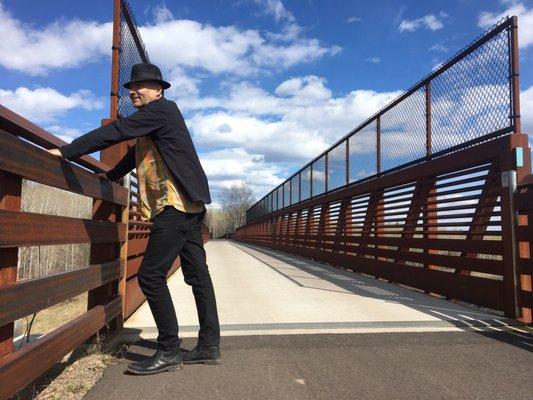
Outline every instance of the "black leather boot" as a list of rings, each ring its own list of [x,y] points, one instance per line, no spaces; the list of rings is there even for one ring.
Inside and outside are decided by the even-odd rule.
[[[209,364],[221,364],[221,355],[220,350],[218,346],[201,347],[197,346],[190,351],[183,353],[183,364],[194,364],[198,363]]]
[[[174,371],[181,370],[183,365],[182,356],[179,346],[172,350],[166,351],[158,349],[154,355],[140,362],[130,363],[126,368],[129,373],[140,375],[145,375],[154,374],[167,371]]]

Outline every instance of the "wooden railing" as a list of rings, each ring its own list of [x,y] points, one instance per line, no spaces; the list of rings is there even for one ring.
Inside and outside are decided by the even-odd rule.
[[[45,149],[56,148],[64,144],[61,140],[4,107],[0,106],[0,400],[9,397],[39,376],[73,349],[89,339],[107,325],[112,330],[122,327],[123,321],[145,300],[138,286],[136,275],[144,253],[151,224],[138,220],[135,201],[130,202],[128,196],[135,200],[135,193],[130,194],[127,188],[100,177],[96,173],[109,170],[106,165],[86,155],[76,161],[77,165],[48,153]],[[67,244],[90,243],[90,265],[54,275],[17,282],[18,248],[22,246]],[[92,220],[39,214],[21,211],[21,188],[23,179],[29,180],[93,198]],[[87,312],[15,352],[13,348],[14,321],[88,291]],[[178,258],[169,275],[179,267]],[[132,217],[128,231],[128,214]],[[132,210],[128,213],[128,202]]]
[[[500,311],[513,318],[521,316],[520,303],[516,291],[517,270],[516,261],[516,243],[513,239],[515,218],[512,208],[512,181],[516,170],[519,182],[531,171],[527,134],[512,134],[364,182],[273,212],[238,229],[235,235],[236,240],[262,245],[312,258],[347,269],[368,274],[449,298],[461,300]],[[520,194],[520,212],[531,213],[531,192]],[[531,288],[531,266],[530,253],[520,265],[528,271]],[[518,233],[530,244],[531,232],[529,228],[519,228]],[[531,291],[521,291],[522,301],[531,308]]]

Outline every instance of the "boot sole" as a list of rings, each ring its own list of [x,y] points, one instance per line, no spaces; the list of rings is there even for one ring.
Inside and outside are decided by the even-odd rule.
[[[173,365],[156,370],[148,371],[142,371],[131,369],[127,367],[126,368],[127,371],[133,374],[138,375],[148,375],[160,373],[165,372],[180,371],[183,367],[183,363],[180,364],[174,365]]]
[[[221,359],[202,359],[200,360],[195,360],[185,361],[184,359],[183,363],[184,365],[197,364],[215,365],[219,365],[222,363]]]

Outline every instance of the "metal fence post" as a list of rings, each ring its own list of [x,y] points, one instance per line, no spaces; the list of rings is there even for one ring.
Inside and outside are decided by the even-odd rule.
[[[376,171],[378,175],[381,173],[381,116],[376,117]]]
[[[431,96],[431,80],[425,84],[425,105],[426,113],[425,111],[426,123],[426,156],[429,157],[432,153],[432,119]]]
[[[345,184],[348,185],[349,183],[349,170],[350,166],[349,161],[349,139],[351,138],[347,138],[345,142],[346,144],[346,152],[345,175]]]
[[[521,133],[520,103],[519,67],[518,44],[518,23],[517,18],[515,15],[512,19],[510,35],[510,50],[511,80],[512,102],[512,122],[515,133]]]
[[[506,246],[505,255],[507,259],[505,263],[504,276],[505,300],[505,312],[506,316],[513,318],[520,316],[520,310],[518,298],[519,292],[519,278],[517,268],[516,224],[516,216],[514,210],[514,196],[517,186],[517,173],[514,169],[501,172],[502,194],[502,209],[506,215],[502,215],[502,226],[504,230],[505,241],[510,244]]]

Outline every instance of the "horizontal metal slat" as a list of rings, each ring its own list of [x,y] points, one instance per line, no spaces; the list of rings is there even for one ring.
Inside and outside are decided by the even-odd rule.
[[[92,220],[32,213],[0,210],[0,247],[13,247],[39,245],[66,244],[75,243],[103,243],[122,242],[126,240],[127,231],[127,224],[104,221]]]
[[[53,155],[12,135],[0,130],[0,169],[23,177],[30,180],[90,197],[125,206],[128,199],[128,189],[98,176],[62,158]]]
[[[66,354],[81,344],[102,328],[108,322],[121,313],[121,298],[117,297],[105,305],[100,305],[95,307],[61,327],[19,350],[0,358],[0,374],[2,381],[0,388],[0,398],[4,399],[13,395],[47,370],[57,362]]]
[[[120,278],[121,268],[120,259],[106,263],[96,264],[87,267],[39,278],[19,282],[0,288],[0,326],[4,325],[23,317],[100,286],[104,284]]]

